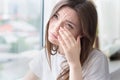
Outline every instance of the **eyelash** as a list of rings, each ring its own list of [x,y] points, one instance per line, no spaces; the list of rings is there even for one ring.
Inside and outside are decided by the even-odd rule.
[[[73,29],[73,26],[70,24],[66,24],[72,29]]]
[[[57,19],[58,19],[58,15],[56,14],[54,14],[53,17]]]

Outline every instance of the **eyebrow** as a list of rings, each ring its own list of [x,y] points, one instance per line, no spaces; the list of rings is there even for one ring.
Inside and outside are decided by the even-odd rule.
[[[72,22],[73,21],[67,20],[66,21],[77,27],[77,25]],[[57,14],[59,17],[59,12],[54,13]]]

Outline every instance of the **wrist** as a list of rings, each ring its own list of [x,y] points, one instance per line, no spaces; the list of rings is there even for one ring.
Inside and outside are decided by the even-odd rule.
[[[68,65],[70,66],[70,68],[74,69],[81,68],[81,66],[80,62],[78,62],[76,63]]]

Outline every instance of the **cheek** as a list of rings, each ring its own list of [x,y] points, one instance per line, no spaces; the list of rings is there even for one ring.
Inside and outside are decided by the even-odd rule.
[[[48,29],[48,34],[52,29],[53,28],[51,22],[49,22]]]
[[[51,31],[51,29],[49,25],[48,28],[49,26],[48,31],[48,37]]]
[[[80,31],[76,31],[72,33],[75,39],[78,39],[76,38],[80,35]]]
[[[70,31],[71,33],[74,37],[76,40],[77,35],[76,32],[72,31]]]
[[[55,27],[55,25],[53,21],[51,21],[49,22],[49,26],[48,30],[53,32],[53,31]]]

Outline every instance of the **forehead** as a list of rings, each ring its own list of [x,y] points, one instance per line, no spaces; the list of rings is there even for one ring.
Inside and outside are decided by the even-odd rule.
[[[79,22],[78,16],[76,11],[73,9],[69,7],[65,6],[61,8],[59,8],[61,9],[56,12],[61,16],[59,17],[69,18],[67,19],[74,21],[72,22],[76,21],[74,22]]]
[[[59,12],[71,12],[75,14],[76,13],[75,10],[67,6],[65,6],[61,7],[58,11]]]

